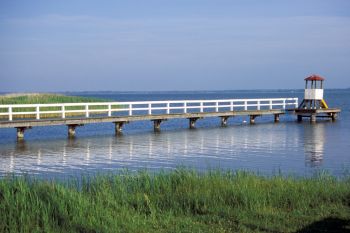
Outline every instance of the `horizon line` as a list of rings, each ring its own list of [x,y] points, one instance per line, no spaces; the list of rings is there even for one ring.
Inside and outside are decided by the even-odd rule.
[[[220,90],[218,89],[208,90],[202,89],[204,90],[158,90],[160,91],[154,90],[140,90],[134,91],[128,90],[124,91],[106,90],[100,90],[94,91],[90,90],[82,91],[35,91],[37,92],[29,91],[19,91],[15,92],[11,91],[0,91],[0,94],[37,94],[42,94],[63,93],[143,93],[147,92],[151,93],[178,92],[219,92],[240,91],[285,91],[298,90],[296,91],[304,90],[304,88],[283,88],[267,89],[261,88],[259,89],[232,89]],[[350,87],[346,88],[327,88],[323,90],[349,90],[350,88]]]

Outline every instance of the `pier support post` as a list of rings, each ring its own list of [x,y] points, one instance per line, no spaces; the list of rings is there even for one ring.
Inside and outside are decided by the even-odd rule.
[[[74,138],[76,133],[75,132],[76,127],[83,126],[82,124],[71,124],[66,126],[68,126],[68,137],[72,138],[73,136]]]
[[[280,115],[278,114],[274,114],[274,122],[277,123],[280,121]]]
[[[331,113],[331,117],[332,121],[335,121],[337,118],[337,113]]]
[[[226,127],[227,126],[227,122],[229,117],[227,116],[222,116],[221,119],[221,125],[222,127]]]
[[[68,137],[74,137],[75,135],[75,129],[77,125],[68,125]]]
[[[125,123],[129,123],[127,122],[114,122],[115,126],[115,134],[118,135],[122,133],[123,127]]]
[[[255,118],[258,116],[256,115],[250,115],[250,124],[255,124]]]
[[[160,126],[162,122],[163,121],[159,119],[157,120],[153,120],[154,124],[154,130],[155,132],[159,132],[160,130]]]
[[[298,122],[302,122],[302,115],[297,115],[297,120]]]
[[[23,140],[24,138],[24,134],[25,130],[32,128],[30,127],[16,127],[17,131],[17,140]]]
[[[189,128],[191,129],[195,129],[195,125],[196,121],[200,118],[189,118]]]
[[[316,123],[316,114],[311,114],[310,117],[310,122],[312,123]]]

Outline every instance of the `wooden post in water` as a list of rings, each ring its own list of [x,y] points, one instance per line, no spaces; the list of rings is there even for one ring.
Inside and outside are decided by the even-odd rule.
[[[332,121],[335,121],[337,118],[337,113],[331,113],[331,117]]]
[[[274,122],[277,123],[280,121],[280,115],[278,114],[274,114]]]
[[[24,138],[24,134],[25,130],[32,128],[30,127],[18,127],[16,128],[17,130],[17,140],[23,140]]]
[[[297,115],[297,120],[298,122],[302,122],[302,115]]]
[[[154,130],[155,132],[159,132],[160,130],[160,126],[162,122],[162,120],[158,119],[157,120],[153,120],[154,124]]]
[[[221,125],[222,127],[226,127],[227,126],[227,122],[229,117],[227,116],[222,116],[221,119]]]
[[[125,123],[128,123],[126,122],[114,122],[115,126],[115,134],[117,135],[122,133],[123,127]]]
[[[256,115],[250,115],[250,124],[255,124],[255,118],[258,116]]]
[[[316,114],[311,114],[310,117],[310,122],[312,123],[316,123]]]
[[[200,118],[189,118],[189,128],[191,129],[195,129],[195,125],[196,121]]]
[[[67,125],[68,127],[68,137],[70,138],[75,137],[76,132],[75,131],[76,127],[83,126],[83,124],[71,124]]]
[[[75,129],[77,125],[67,125],[68,127],[68,137],[75,137]]]

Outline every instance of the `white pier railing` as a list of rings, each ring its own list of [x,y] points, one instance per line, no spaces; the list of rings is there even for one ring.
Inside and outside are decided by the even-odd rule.
[[[212,112],[242,111],[253,110],[266,110],[294,108],[298,108],[298,98],[271,98],[269,99],[234,99],[212,100],[184,100],[162,101],[121,102],[104,102],[82,103],[47,104],[24,104],[0,105],[0,119],[7,119],[9,122],[16,118],[32,118],[38,120],[45,118],[64,118],[80,116],[88,118],[92,115],[97,116],[113,117],[118,116],[128,116],[160,114],[176,114]]]

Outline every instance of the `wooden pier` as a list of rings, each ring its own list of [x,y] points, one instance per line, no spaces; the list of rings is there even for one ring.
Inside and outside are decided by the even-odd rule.
[[[325,109],[319,108],[321,109],[295,109],[294,112],[297,116],[298,121],[301,122],[303,118],[309,118],[312,123],[316,122],[316,119],[319,118],[328,118],[335,121],[341,111],[339,108],[329,108]]]
[[[76,103],[54,104],[29,104],[7,105],[0,105],[0,128],[17,128],[17,139],[23,139],[25,130],[33,127],[42,126],[67,125],[69,137],[74,137],[76,128],[86,124],[111,122],[115,124],[115,130],[116,134],[121,133],[124,124],[135,121],[141,121],[148,120],[153,121],[155,131],[159,131],[163,121],[174,119],[188,119],[189,123],[189,128],[194,128],[197,120],[208,117],[221,117],[221,126],[226,126],[229,117],[242,116],[249,116],[251,125],[255,123],[255,118],[264,115],[273,115],[275,123],[279,121],[280,115],[285,114],[287,110],[295,109],[298,105],[298,98],[274,98],[270,99],[235,99],[213,100],[200,100],[166,101],[118,102],[92,103]]]

